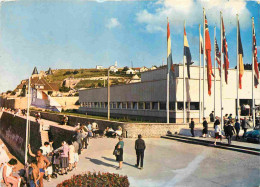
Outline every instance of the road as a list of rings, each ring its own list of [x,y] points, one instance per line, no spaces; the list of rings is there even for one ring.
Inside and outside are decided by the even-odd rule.
[[[206,147],[199,145],[188,144],[171,140],[161,139],[145,139],[147,146],[145,153],[145,158],[144,169],[140,170],[134,167],[135,162],[134,139],[124,139],[125,143],[124,154],[124,162],[123,169],[119,171],[116,169],[117,163],[112,153],[114,147],[118,139],[98,138],[96,139],[91,139],[89,149],[85,150],[80,156],[80,162],[78,168],[65,176],[60,176],[50,182],[45,181],[44,185],[52,187],[76,174],[80,174],[89,171],[113,172],[128,176],[130,182],[130,186],[135,187],[146,187],[199,186],[209,186],[213,187],[226,186],[260,186],[260,157],[258,156],[210,147]]]

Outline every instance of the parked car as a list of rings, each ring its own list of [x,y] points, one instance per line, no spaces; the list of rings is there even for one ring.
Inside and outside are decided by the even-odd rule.
[[[245,136],[245,139],[248,141],[257,141],[255,142],[260,143],[260,126],[259,124],[253,129],[255,130],[249,131],[247,132]]]

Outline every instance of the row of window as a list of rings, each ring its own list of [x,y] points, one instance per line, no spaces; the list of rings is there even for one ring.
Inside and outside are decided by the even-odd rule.
[[[113,109],[124,109],[143,110],[166,110],[166,103],[164,102],[110,102],[110,108]],[[81,107],[94,108],[107,108],[107,102],[84,102],[80,103]],[[175,109],[177,106],[177,110],[183,110],[183,102],[170,102],[169,105],[170,110],[175,110]],[[186,102],[186,109],[193,110],[199,110],[199,102]]]

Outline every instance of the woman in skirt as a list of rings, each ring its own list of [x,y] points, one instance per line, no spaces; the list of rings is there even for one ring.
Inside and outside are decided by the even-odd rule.
[[[124,145],[123,138],[121,137],[119,137],[119,141],[115,147],[115,148],[118,152],[118,154],[116,154],[116,161],[120,162],[119,163],[119,168],[118,166],[117,170],[121,170],[122,169],[123,161],[123,149]]]

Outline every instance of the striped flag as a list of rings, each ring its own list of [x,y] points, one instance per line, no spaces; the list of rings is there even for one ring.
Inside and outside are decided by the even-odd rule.
[[[174,68],[172,60],[172,53],[171,48],[171,44],[170,29],[169,22],[167,19],[167,59],[168,73],[173,72],[174,72]]]
[[[240,31],[239,20],[238,23],[238,29],[237,27],[238,31],[238,58],[239,62],[238,63],[239,67],[236,68],[239,68],[239,88],[242,89],[242,77],[244,73],[243,55],[243,49],[241,39]]]
[[[256,37],[254,23],[253,21],[253,51],[254,71],[255,69],[254,74],[254,84],[256,89],[259,83],[259,74],[258,63],[257,52]]]
[[[225,33],[225,29],[223,20],[223,16],[222,18],[222,35],[223,41],[222,41],[223,43],[222,50],[224,61],[224,65],[225,77],[225,81],[227,85],[228,82],[228,72],[229,66],[228,51],[228,47]]]
[[[205,17],[205,45],[206,58],[207,64],[207,72],[208,88],[208,94],[211,95],[211,77],[213,74],[212,70],[211,55],[211,45],[209,32],[207,19],[205,14]]]
[[[187,68],[188,78],[190,78],[190,72],[191,58],[192,58],[191,55],[189,46],[186,33],[185,26],[184,29],[184,55],[186,58]]]
[[[220,67],[221,66],[220,61],[221,55],[218,45],[216,37],[215,39],[215,43],[216,55],[215,53],[216,59],[215,60],[217,61],[219,72],[219,76],[221,76],[221,72]]]

